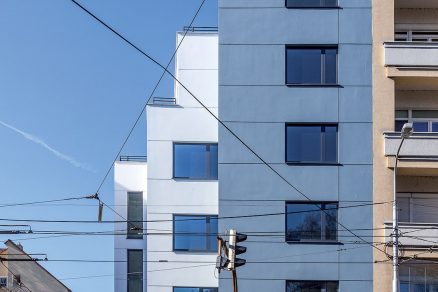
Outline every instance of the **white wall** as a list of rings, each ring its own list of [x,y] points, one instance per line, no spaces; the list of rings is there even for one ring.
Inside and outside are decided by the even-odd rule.
[[[149,170],[148,183],[148,201],[147,220],[164,220],[164,222],[149,222],[148,228],[152,233],[160,232],[165,234],[148,236],[147,240],[148,244],[148,267],[148,292],[171,292],[173,286],[198,287],[218,287],[218,281],[214,276],[214,265],[198,267],[199,263],[152,262],[161,261],[215,262],[217,256],[213,253],[207,253],[173,252],[172,224],[173,214],[218,214],[218,181],[177,180],[173,178],[173,142],[218,142],[218,129],[217,122],[180,86],[175,84],[175,97],[178,105],[172,106],[149,105],[147,109],[147,126],[148,166]],[[176,62],[176,75],[185,86],[213,111],[217,113],[218,82],[217,77],[218,73],[217,54],[218,42],[217,33],[196,33],[188,33],[178,51]],[[182,39],[182,33],[177,33],[177,43]]]
[[[147,183],[147,162],[116,162],[114,166],[114,177],[115,209],[123,218],[117,215],[115,217],[115,221],[124,221],[127,217],[127,192],[143,192],[143,217],[146,221]],[[114,256],[115,261],[127,261],[127,249],[143,249],[144,261],[146,261],[146,249],[147,245],[146,237],[142,239],[127,239],[125,235],[116,235],[114,238],[115,251]],[[115,292],[127,292],[127,262],[121,262],[119,263],[115,262],[114,268],[115,282]],[[115,223],[115,232],[127,233],[127,222]],[[146,291],[146,262],[143,264],[143,281],[144,291]],[[143,224],[143,228],[146,229],[146,224]]]

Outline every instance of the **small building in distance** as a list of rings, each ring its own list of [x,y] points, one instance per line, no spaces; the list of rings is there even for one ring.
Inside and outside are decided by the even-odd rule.
[[[5,248],[0,249],[0,291],[21,291],[44,292],[71,292],[71,290],[55,277],[24,251],[22,246],[13,242],[12,240],[7,240],[5,243]]]

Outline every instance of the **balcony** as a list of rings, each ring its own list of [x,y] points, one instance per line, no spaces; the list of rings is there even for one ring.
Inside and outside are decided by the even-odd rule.
[[[427,176],[438,176],[438,132],[424,132],[422,133],[414,133],[410,138],[406,139],[400,151],[399,158],[398,171],[400,175]],[[400,134],[399,132],[385,132],[384,135],[385,140],[384,147],[384,154],[387,158],[387,164],[388,168],[393,168],[396,153],[401,141]]]
[[[399,240],[401,245],[404,249],[408,249],[423,248],[434,246],[438,246],[438,223],[409,223],[399,222],[399,231],[400,235]],[[392,222],[385,222],[385,242],[392,242]]]

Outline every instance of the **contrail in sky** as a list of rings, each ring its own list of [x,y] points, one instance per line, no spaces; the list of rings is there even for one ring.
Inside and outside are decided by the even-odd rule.
[[[11,129],[15,132],[20,134],[25,138],[37,144],[38,144],[49,151],[57,157],[68,162],[72,165],[79,168],[92,172],[97,172],[89,166],[85,164],[81,163],[77,161],[73,158],[64,154],[53,148],[46,143],[41,139],[35,136],[25,132],[8,124],[4,122],[0,121],[0,124],[7,128]]]

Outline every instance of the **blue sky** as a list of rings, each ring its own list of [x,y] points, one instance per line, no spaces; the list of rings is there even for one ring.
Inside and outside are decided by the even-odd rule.
[[[94,193],[162,71],[79,9],[70,0],[1,0],[0,5],[0,149],[2,157],[0,167],[0,204],[14,203],[81,196]],[[202,0],[169,0],[165,1],[137,0],[82,0],[80,2],[140,47],[163,63],[167,63],[175,48],[175,33],[190,21]],[[49,259],[113,259],[113,236],[72,236],[55,238],[23,239],[42,235],[1,235],[0,240],[12,239],[23,244],[28,253],[47,253]],[[55,204],[0,208],[0,218],[67,220],[96,220],[97,209],[95,201],[74,201]],[[43,264],[59,279],[100,275],[113,275],[113,263],[89,263],[49,262]],[[62,281],[74,291],[113,291],[113,276],[82,279],[71,279]],[[111,224],[31,224],[33,230],[101,231],[114,229]],[[146,151],[146,128],[144,115],[122,154],[127,155],[144,155]],[[217,0],[208,0],[194,25],[200,26],[217,26]],[[101,198],[108,204],[113,204],[113,178],[111,173],[101,190]],[[156,92],[155,96],[173,96],[173,83],[168,77]],[[104,219],[113,220],[113,214],[108,210],[104,210]]]

